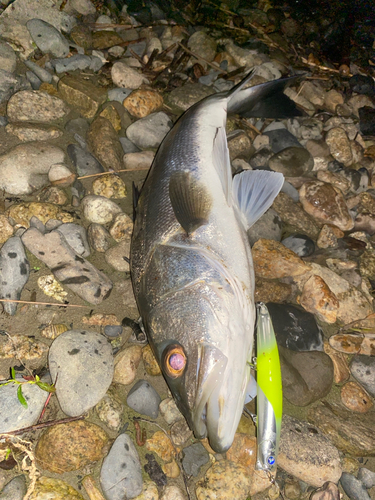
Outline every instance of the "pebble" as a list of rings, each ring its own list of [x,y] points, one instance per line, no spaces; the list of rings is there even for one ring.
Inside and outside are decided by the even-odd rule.
[[[337,227],[329,224],[325,224],[322,228],[317,240],[317,246],[320,248],[337,248],[339,244],[337,240],[344,237],[344,232]]]
[[[0,244],[3,245],[13,234],[13,227],[10,223],[8,219],[5,215],[0,214]]]
[[[145,471],[156,485],[160,488],[164,487],[167,483],[167,478],[161,467],[152,454],[146,453],[145,457],[148,463],[143,466]]]
[[[266,303],[274,325],[278,345],[282,346],[295,351],[323,351],[323,338],[321,329],[317,324],[314,315],[298,307],[288,304]]]
[[[115,246],[106,251],[105,255],[105,259],[108,264],[113,267],[116,271],[123,272],[130,272],[130,267],[129,263],[130,255],[130,247],[131,243],[129,235],[126,239],[122,240]]]
[[[91,123],[87,138],[88,139],[88,143],[94,155],[107,170],[111,169],[115,171],[121,170],[123,167],[122,156],[123,158],[123,150],[116,131],[110,121],[100,115]]]
[[[133,221],[131,217],[127,214],[119,213],[115,218],[112,225],[109,230],[110,234],[115,241],[118,242],[125,240],[129,240],[133,232]]]
[[[50,54],[54,57],[66,57],[69,53],[69,42],[55,27],[41,19],[35,18],[27,21],[26,25],[34,42],[41,51],[45,54]]]
[[[12,73],[16,70],[17,61],[17,57],[15,52],[11,46],[4,41],[0,41],[0,69],[7,72]]]
[[[134,498],[134,500],[159,500],[159,496],[158,489],[155,483],[151,481],[150,481],[145,480],[143,484],[143,488],[141,494]]]
[[[337,318],[337,311],[339,307],[339,301],[335,295],[321,277],[313,275],[304,283],[301,296],[299,298],[299,302],[305,310],[314,314],[322,321],[328,323],[335,323]]]
[[[22,393],[27,402],[27,409],[22,405],[18,399],[17,394],[18,386],[12,383],[5,386],[0,386],[0,404],[2,409],[0,419],[0,433],[10,432],[15,430],[24,428],[35,424],[38,420],[48,396],[47,392],[42,390],[35,384],[24,384],[22,387]],[[0,346],[0,351],[3,351],[3,346]],[[47,345],[44,349],[47,350]]]
[[[126,131],[126,134],[129,140],[133,142],[136,146],[142,149],[153,148],[157,148],[172,127],[172,123],[169,117],[163,112],[156,112],[138,120],[129,126]]]
[[[183,455],[182,464],[183,468],[189,476],[193,475],[195,478],[199,475],[201,467],[209,462],[209,455],[208,453],[202,444],[198,442],[184,448],[183,451],[184,457]]]
[[[157,454],[164,462],[169,462],[174,459],[176,455],[176,451],[169,437],[162,431],[156,431],[151,438],[147,439],[146,444],[146,449]]]
[[[0,495],[0,500],[23,500],[27,490],[25,477],[24,475],[20,475],[15,477],[5,485],[5,487],[1,490]]]
[[[210,499],[221,500],[227,500],[229,497],[237,500],[247,500],[251,485],[251,479],[248,474],[247,470],[243,467],[230,461],[223,460],[215,463],[208,470],[203,478],[196,483],[196,494],[198,500],[206,500]]]
[[[22,235],[22,241],[26,248],[49,267],[53,271],[55,278],[70,289],[75,293],[92,304],[99,304],[110,294],[113,285],[107,276],[96,268],[87,260],[77,255],[67,242],[60,232],[56,230],[44,235],[35,228],[30,228]],[[43,247],[43,251],[39,249]]]
[[[16,146],[0,156],[0,188],[9,194],[18,196],[31,193],[43,187],[48,183],[48,179],[47,175],[51,165],[64,162],[64,151],[58,147],[52,145],[40,143],[27,143]]]
[[[155,419],[157,418],[159,411],[159,405],[162,399],[148,381],[142,379],[137,381],[135,385],[131,389],[128,394],[127,398],[127,402],[128,406],[137,412]]]
[[[57,231],[61,233],[65,238],[67,242],[73,249],[77,254],[83,257],[88,257],[90,254],[90,248],[88,243],[86,231],[84,227],[78,224],[72,223],[66,223],[58,226]]]
[[[296,137],[285,128],[279,128],[271,130],[267,129],[262,133],[268,136],[270,141],[270,146],[274,154],[276,154],[285,149],[288,148],[294,147],[303,149],[301,144],[299,142]]]
[[[331,129],[327,132],[326,138],[326,142],[330,149],[330,153],[334,159],[346,166],[350,166],[353,161],[353,157],[349,139],[344,129],[340,127],[336,127]]]
[[[124,168],[129,169],[135,169],[133,170],[140,169],[145,170],[150,168],[155,156],[155,153],[151,151],[143,151],[139,152],[134,152],[126,153],[123,158]]]
[[[234,437],[233,443],[227,452],[226,455],[227,460],[240,464],[243,467],[247,469],[249,475],[254,476],[254,469],[256,461],[257,449],[257,441],[254,436],[250,436],[246,434],[236,433]]]
[[[255,289],[255,302],[272,302],[283,303],[288,302],[292,295],[292,287],[290,284],[278,282],[278,281],[259,278],[256,278]]]
[[[85,421],[73,421],[50,427],[46,430],[38,440],[35,450],[35,457],[42,468],[51,472],[59,473],[77,470],[91,463],[102,459],[106,452],[109,440],[107,435],[102,428],[95,424]],[[67,451],[67,443],[70,445]]]
[[[155,357],[149,344],[147,344],[142,350],[142,357],[144,366],[146,371],[149,375],[154,376],[161,375],[161,371],[158,363]]]
[[[307,236],[302,234],[297,233],[290,236],[282,240],[282,244],[289,249],[294,252],[297,256],[302,257],[307,257],[313,254],[315,250],[315,244],[313,240]]]
[[[186,496],[185,495],[178,486],[172,485],[167,485],[164,490],[160,500],[186,500]]]
[[[361,413],[365,413],[373,408],[373,403],[370,397],[358,383],[354,382],[347,382],[341,389],[341,400],[344,405],[349,409],[356,412]]]
[[[334,114],[336,111],[337,106],[340,105],[344,104],[344,99],[341,93],[334,89],[331,90],[325,93],[324,98],[324,102],[326,109],[330,112]]]
[[[283,393],[285,398],[291,403],[296,406],[305,406],[326,396],[330,391],[333,381],[333,365],[331,360],[328,355],[323,352],[318,351],[302,352],[296,352],[280,346],[279,348],[283,385]]]
[[[120,325],[106,325],[104,329],[104,333],[107,337],[114,338],[115,338],[121,335],[123,330],[123,327]]]
[[[157,92],[148,90],[135,90],[128,96],[127,96],[123,102],[123,105],[128,112],[133,116],[137,118],[143,118],[154,112],[158,111],[163,105],[163,99],[161,95]]]
[[[289,147],[280,151],[271,157],[269,161],[269,166],[271,170],[282,173],[287,176],[296,177],[305,175],[313,169],[314,163],[313,157],[311,155],[308,150],[300,147]]]
[[[312,486],[319,487],[328,481],[337,483],[341,476],[342,471],[340,458],[338,450],[331,444],[330,440],[315,427],[306,422],[300,421],[284,414],[281,430],[280,446],[278,459],[278,463],[280,467],[290,474]]]
[[[100,176],[94,180],[92,187],[94,195],[103,196],[107,198],[120,199],[125,198],[127,193],[126,186],[124,182],[118,175],[112,174],[107,174]]]
[[[247,232],[250,243],[253,246],[255,242],[262,238],[270,240],[280,241],[282,232],[282,221],[277,212],[271,208],[263,214]]]
[[[162,468],[163,471],[168,478],[177,478],[180,474],[180,469],[176,461],[174,460],[170,461],[172,462],[163,465]]]
[[[0,253],[0,274],[1,278],[0,287],[0,297],[6,299],[19,300],[23,289],[29,278],[30,272],[30,267],[21,238],[17,236],[13,236],[6,241],[1,248]],[[2,302],[3,311],[10,315],[15,315],[17,310],[17,303],[13,302]]]
[[[179,420],[172,425],[170,430],[173,443],[177,446],[180,446],[184,444],[192,435],[193,434],[188,425],[185,419],[181,419],[183,420]]]
[[[351,372],[354,377],[365,389],[371,396],[375,397],[375,357],[371,356],[357,355],[353,357],[350,368]]]
[[[41,81],[47,83],[51,83],[52,81],[52,74],[48,71],[34,62],[30,60],[25,60],[24,63],[40,80]]]
[[[63,131],[57,127],[42,125],[37,126],[30,124],[8,124],[6,127],[6,132],[10,134],[15,135],[19,140],[23,142],[36,141],[46,141],[50,139],[55,139],[60,137],[63,135]]]
[[[31,203],[19,203],[11,205],[6,214],[12,222],[26,228],[30,226],[30,220],[34,217],[39,220],[42,224],[46,224],[51,219],[61,222],[71,222],[73,218],[69,213],[62,210],[56,205],[49,203],[29,202]],[[42,226],[41,232],[45,233],[45,227]]]
[[[141,360],[142,354],[142,347],[138,345],[133,345],[128,347],[116,354],[114,362],[114,371],[113,382],[118,383],[125,385],[129,385],[135,380],[137,369]]]
[[[281,191],[273,203],[272,207],[279,215],[284,223],[289,224],[296,232],[305,234],[315,240],[319,233],[319,227],[315,219],[305,212],[299,204],[295,203],[291,197]]]
[[[231,162],[232,161],[237,158],[241,158],[248,159],[251,155],[253,149],[249,138],[247,134],[242,130],[234,130],[229,132],[227,136],[227,140],[230,158]]]
[[[108,90],[108,99],[111,101],[117,101],[121,103],[122,104],[125,99],[132,93],[132,89],[126,88],[116,88]]]
[[[363,467],[359,468],[357,479],[361,481],[363,485],[366,489],[370,489],[375,486],[375,472]]]
[[[139,72],[135,69],[127,65],[126,63],[120,61],[114,63],[111,69],[111,75],[113,83],[118,87],[130,89],[135,90],[139,88],[142,83],[149,83],[147,79]]]
[[[119,435],[116,439],[102,465],[100,473],[100,481],[103,492],[107,500],[123,500],[136,497],[142,492],[143,484],[141,465],[137,451],[129,435],[124,433]]]
[[[91,248],[96,251],[103,253],[107,251],[110,245],[110,241],[111,237],[107,229],[106,229],[100,224],[96,223],[92,223],[88,228],[87,233],[88,240]]]
[[[92,154],[75,144],[70,144],[67,148],[67,152],[72,162],[76,168],[79,176],[91,175],[104,172],[104,168],[96,158]]]
[[[70,330],[60,335],[51,345],[49,353],[49,364],[52,380],[56,380],[56,393],[61,407],[68,416],[76,416],[82,414],[97,404],[105,394],[113,379],[114,366],[111,347],[104,336],[97,333],[84,330]]]
[[[359,116],[359,109],[366,107],[374,108],[374,104],[372,99],[368,96],[364,95],[355,95],[350,98],[347,103],[351,109],[354,115]]]
[[[183,419],[183,416],[179,410],[173,398],[167,398],[160,402],[159,409],[162,416],[169,426],[180,420]]]
[[[82,323],[91,326],[97,326],[116,325],[120,325],[120,323],[115,314],[94,313],[87,316],[82,317]]]
[[[215,59],[217,44],[216,40],[208,35],[203,31],[197,31],[190,36],[187,44],[191,51],[196,54],[203,58],[207,61],[211,62]]]
[[[93,195],[88,195],[83,198],[82,203],[83,212],[86,219],[90,222],[100,224],[106,224],[113,221],[116,215],[122,212],[121,208],[113,201],[103,196]]]
[[[312,493],[310,497],[310,500],[340,500],[340,492],[336,484],[332,482],[328,481],[320,488],[319,488]]]
[[[34,491],[32,495],[31,500],[42,500],[46,498],[53,500],[84,500],[83,496],[67,483],[59,479],[42,476],[41,475],[36,482]]]
[[[66,75],[59,79],[58,86],[58,91],[61,98],[75,109],[84,117],[88,119],[94,118],[99,108],[106,100],[107,96],[105,90],[96,86],[89,81],[70,75]]]
[[[341,353],[332,348],[328,341],[324,341],[324,352],[329,355],[332,361],[334,369],[334,381],[337,385],[347,381],[350,377],[350,372],[348,364],[345,356]]]
[[[119,399],[109,392],[107,392],[101,400],[95,405],[95,410],[99,418],[110,430],[118,432],[124,424],[124,406]]]
[[[52,60],[51,63],[54,68],[56,73],[62,73],[69,72],[77,70],[84,70],[89,68],[92,63],[92,59],[90,56],[78,54],[72,55],[74,56],[64,58],[60,58]]]
[[[361,481],[360,481],[351,474],[344,472],[343,473],[340,479],[340,483],[344,491],[348,497],[352,500],[370,500],[370,496],[363,485]]]
[[[272,240],[268,240],[261,238],[254,245],[252,249],[252,254],[253,256],[255,275],[264,278],[281,278],[289,276],[296,276],[306,273],[310,268],[293,252],[287,248],[282,243]]]

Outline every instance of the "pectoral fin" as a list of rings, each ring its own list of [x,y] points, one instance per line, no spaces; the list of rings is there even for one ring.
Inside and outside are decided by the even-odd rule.
[[[242,216],[243,224],[247,230],[270,208],[275,198],[284,184],[284,176],[280,173],[261,170],[256,171],[244,171],[236,175],[233,179],[232,191],[233,197]]]
[[[207,224],[212,204],[211,196],[205,186],[194,178],[190,172],[177,172],[170,177],[169,194],[173,210],[177,220],[189,236],[192,233],[202,225]]]

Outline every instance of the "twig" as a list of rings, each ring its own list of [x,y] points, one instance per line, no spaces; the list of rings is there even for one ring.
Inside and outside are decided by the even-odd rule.
[[[138,167],[140,168],[130,169],[123,169],[111,172],[104,172],[95,174],[91,174],[83,176],[77,177],[77,179],[82,179],[100,176],[108,174],[116,174],[119,172],[127,172],[136,171],[149,170],[150,167]]]
[[[71,304],[55,303],[51,303],[35,301],[14,300],[12,299],[0,299],[0,302],[10,302],[27,304],[40,305],[47,305],[51,306],[68,307],[85,308],[89,308],[92,306],[81,305]]]
[[[16,430],[7,432],[0,434],[1,437],[1,435],[8,436],[16,436],[28,432],[41,429],[43,428],[50,427],[57,425],[79,420],[83,420],[86,416],[82,415],[81,416],[71,417],[53,421],[49,421],[37,424],[31,426]]]
[[[143,68],[144,68],[146,64],[145,63],[139,55],[134,52],[136,51],[134,51],[130,48],[129,50],[133,57],[139,61]]]
[[[324,66],[314,63],[308,61],[306,58],[302,57],[301,56],[301,61],[305,64],[309,66],[317,68],[323,71],[325,71],[332,72],[337,74],[341,74],[342,73],[338,70]],[[350,72],[348,75],[349,77],[353,76]]]
[[[222,69],[218,64],[214,64],[210,62],[206,59],[198,55],[191,51],[181,43],[179,42],[178,41],[178,45],[186,52],[190,55],[199,60],[201,60],[216,70],[221,71],[219,72],[227,74],[228,72]]]
[[[145,445],[147,438],[146,431],[145,427],[142,431],[139,422],[135,420],[134,422],[134,426],[136,430],[136,441],[137,445],[141,447]]]

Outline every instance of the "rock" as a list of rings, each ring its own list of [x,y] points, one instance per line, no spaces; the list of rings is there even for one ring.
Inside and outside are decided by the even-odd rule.
[[[133,409],[139,413],[150,417],[156,419],[158,415],[158,410],[161,399],[159,395],[151,385],[150,383],[144,380],[139,380],[132,388],[129,392],[127,398],[127,404]]]
[[[369,489],[375,486],[375,472],[370,470],[366,468],[361,467],[359,469],[357,478],[362,482],[363,486],[367,489]]]
[[[162,468],[163,471],[168,478],[177,478],[180,474],[180,469],[176,461],[174,460],[170,461],[172,462],[163,465]]]
[[[162,431],[156,431],[151,438],[147,439],[146,444],[146,449],[157,454],[164,462],[169,462],[174,459],[176,455],[176,451],[169,437]]]
[[[25,90],[15,93],[9,100],[7,106],[7,115],[10,122],[50,123],[61,119],[69,112],[69,108],[63,100],[57,97],[50,95],[45,92],[33,90]]]
[[[232,161],[237,158],[244,158],[246,159],[250,157],[252,150],[251,142],[249,138],[246,133],[242,130],[234,130],[229,132],[227,136],[228,147],[229,151],[230,159]]]
[[[269,162],[269,166],[271,170],[282,173],[287,176],[295,177],[302,176],[312,170],[314,163],[312,156],[306,149],[299,147],[290,147],[280,151],[270,158]]]
[[[152,113],[144,118],[139,119],[128,127],[126,131],[127,138],[137,146],[142,149],[151,148],[157,148],[172,127],[172,123],[169,117],[163,112],[158,112],[156,113]]]
[[[270,146],[274,154],[276,154],[288,148],[302,148],[302,146],[294,135],[284,128],[279,128],[272,130],[264,130],[264,135],[268,136],[270,141]]]
[[[179,420],[172,425],[170,430],[171,434],[171,438],[174,444],[177,446],[183,445],[192,435],[192,431],[190,429],[185,419],[181,419],[183,420]]]
[[[210,62],[214,60],[216,53],[217,42],[203,31],[197,31],[191,35],[188,41],[188,46],[192,52],[202,57],[206,60]]]
[[[320,488],[319,488],[312,493],[310,497],[310,500],[340,500],[340,492],[336,484],[332,482],[328,481]]]
[[[122,213],[121,208],[113,201],[103,196],[89,195],[84,197],[82,201],[82,205],[83,211],[85,218],[91,222],[101,224],[106,224],[110,222],[114,219],[117,214]]]
[[[95,407],[95,410],[100,420],[111,430],[118,432],[124,424],[124,407],[120,400],[110,393],[107,393],[97,404]]]
[[[108,325],[120,325],[120,323],[115,314],[110,314],[94,313],[88,316],[86,316],[82,317],[82,323],[91,326],[100,326],[100,327]]]
[[[246,500],[251,486],[251,480],[245,468],[232,462],[226,460],[222,460],[214,463],[208,470],[203,478],[196,483],[196,494],[198,500],[205,500],[209,499],[224,500],[231,498],[238,500]]]
[[[325,434],[329,437],[330,441],[340,450],[347,454],[360,457],[367,456],[375,456],[375,432],[371,412],[367,414],[356,414],[350,411],[344,409],[333,403],[328,406],[317,405],[308,412],[308,418],[313,423]]]
[[[159,500],[159,496],[158,489],[155,483],[151,481],[144,481],[143,486],[143,488],[141,494],[137,496],[134,500]]]
[[[339,301],[335,295],[320,276],[312,275],[305,283],[303,287],[299,302],[305,310],[314,314],[322,321],[328,323],[335,323],[337,318],[337,311],[339,307]]]
[[[5,41],[1,41],[0,46],[0,69],[7,72],[12,73],[16,70],[17,61],[17,57],[15,52],[11,46],[7,43]]]
[[[5,487],[1,490],[0,495],[0,500],[23,500],[27,490],[26,486],[25,475],[20,475],[15,477],[5,485]]]
[[[121,325],[117,326],[118,325],[106,325],[104,329],[104,333],[107,337],[114,338],[119,337],[122,333],[123,329]]]
[[[350,213],[346,205],[345,200],[340,190],[329,184],[319,181],[309,181],[304,183],[300,190],[300,200],[305,211],[321,222],[333,224],[343,231],[347,231],[353,228],[354,222]]]
[[[336,108],[338,105],[342,105],[344,103],[344,99],[341,93],[334,89],[332,89],[325,94],[324,98],[324,102],[325,106],[328,110],[329,111],[334,114],[336,112]]]
[[[362,355],[357,355],[353,357],[352,362],[350,368],[352,374],[357,381],[375,398],[375,357],[370,357]]]
[[[194,104],[200,101],[204,98],[214,93],[212,88],[207,86],[200,83],[186,83],[185,85],[176,88],[171,91],[165,100],[167,105],[176,110],[182,112],[187,110]]]
[[[66,57],[69,53],[69,43],[67,40],[55,27],[41,19],[34,18],[27,21],[26,25],[34,42],[41,51],[45,54],[50,54],[54,57]]]
[[[116,216],[112,225],[109,231],[113,239],[117,242],[130,239],[132,235],[133,231],[133,221],[129,215],[121,213]]]
[[[120,44],[124,41],[119,34],[113,31],[102,30],[104,31],[95,31],[92,35],[92,47],[97,50],[106,49]]]
[[[106,174],[101,176],[94,180],[92,188],[95,195],[102,196],[109,198],[118,199],[122,199],[126,197],[126,187],[124,182],[118,175],[112,174]]]
[[[105,259],[108,264],[118,271],[123,272],[129,272],[130,270],[129,262],[130,254],[130,239],[128,236],[127,239],[122,240],[115,246],[106,251],[105,255]]]
[[[281,430],[280,448],[278,459],[278,465],[288,473],[305,482],[313,486],[318,487],[322,486],[325,482],[330,481],[335,483],[339,480],[342,471],[339,452],[324,435],[316,428],[305,422],[300,421],[290,416],[284,415]]]
[[[134,345],[129,347],[128,347],[116,354],[114,365],[115,367],[113,380],[115,383],[119,383],[125,385],[131,384],[135,380],[136,372],[140,362],[142,354],[142,347],[138,345]]]
[[[167,398],[160,402],[159,410],[164,419],[168,425],[172,425],[179,420],[183,419],[183,416],[179,410],[173,398]]]
[[[322,331],[318,326],[312,313],[307,312],[302,309],[289,304],[285,304],[267,303],[267,307],[270,313],[274,327],[278,344],[294,351],[323,351],[323,342]]]
[[[167,478],[161,467],[155,459],[154,455],[146,453],[145,457],[148,463],[144,465],[144,470],[149,476],[160,488],[164,487],[167,483]]]
[[[268,167],[268,163],[270,158],[272,157],[273,153],[269,147],[264,147],[251,156],[249,160],[249,164],[251,168],[256,169],[263,169]]]
[[[136,152],[126,153],[123,158],[124,168],[129,169],[143,169],[145,170],[151,167],[151,165],[155,156],[155,153],[151,151],[142,151],[140,152]]]
[[[138,454],[130,436],[124,433],[119,435],[115,441],[109,453],[103,462],[100,473],[100,481],[103,492],[107,500],[123,500],[135,497],[141,493],[143,484],[141,466]]]
[[[118,87],[122,87],[134,90],[139,88],[142,83],[149,83],[147,79],[139,72],[135,69],[130,67],[125,63],[120,61],[114,63],[111,70],[111,76],[114,84]]]
[[[348,364],[344,355],[338,352],[330,346],[329,342],[325,341],[324,344],[324,350],[327,355],[331,358],[333,364],[334,370],[334,383],[339,384],[345,382],[350,378],[350,373],[349,369]]]
[[[100,105],[104,103],[106,99],[106,91],[96,86],[90,82],[70,75],[66,75],[59,80],[58,85],[58,91],[64,101],[71,105],[80,112],[83,117],[90,119],[94,117],[98,110]]]
[[[70,330],[60,335],[51,345],[49,353],[49,365],[52,379],[56,381],[56,393],[61,407],[68,416],[76,416],[82,414],[97,404],[105,394],[112,381],[114,369],[111,346],[102,335],[84,330]]]
[[[360,385],[355,382],[347,382],[341,389],[341,400],[344,405],[349,409],[356,412],[361,413],[365,413],[373,408],[373,403],[371,399],[367,393],[363,389]]]
[[[343,472],[340,481],[342,487],[347,496],[352,500],[370,500],[370,497],[368,493],[361,482],[352,475],[345,472]]]
[[[307,236],[302,234],[294,234],[282,240],[282,244],[293,252],[300,257],[305,257],[309,256],[313,254],[315,250],[315,245],[313,240]]]
[[[177,486],[173,485],[167,485],[164,490],[160,500],[186,500],[186,496],[182,493],[181,489]]]
[[[66,223],[58,226],[56,230],[62,234],[65,238],[67,242],[73,249],[77,254],[83,257],[88,257],[90,254],[90,248],[88,244],[87,238],[86,231],[84,227],[78,224],[70,223]]]
[[[255,302],[274,302],[281,303],[288,302],[292,295],[292,286],[288,284],[282,283],[278,281],[259,278],[256,278],[255,289],[254,296]]]
[[[30,266],[22,243],[20,237],[15,236],[8,239],[1,248],[0,253],[0,298],[11,300],[19,300],[23,289],[29,278],[30,270]],[[7,314],[12,315],[16,314],[17,306],[17,302],[2,302],[3,309]]]
[[[125,154],[129,153],[133,153],[138,152],[140,151],[138,147],[134,144],[126,137],[120,137],[119,139],[121,143],[123,150]],[[147,153],[147,151],[144,152]]]
[[[34,491],[29,500],[40,500],[47,497],[52,500],[84,500],[83,496],[67,483],[61,480],[43,476],[40,476],[36,482]]]
[[[17,396],[18,385],[12,383],[5,385],[0,386],[0,403],[2,410],[0,418],[0,433],[10,432],[30,426],[36,423],[47,399],[48,393],[39,388],[36,384],[24,384],[22,387],[22,393],[27,403],[27,409],[21,404]],[[44,350],[47,352],[47,345]],[[2,351],[4,346],[0,346]],[[20,376],[19,381],[23,380]]]
[[[38,287],[48,296],[53,298],[57,301],[63,303],[67,300],[67,292],[63,288],[60,283],[56,280],[53,275],[45,275],[38,278]]]
[[[41,336],[54,340],[56,337],[69,330],[69,328],[64,324],[48,324],[47,326],[40,331]]]
[[[200,442],[191,445],[183,449],[184,456],[182,460],[182,465],[186,473],[190,476],[192,475],[196,477],[200,474],[200,468],[204,465],[209,462],[209,454]]]
[[[14,361],[14,359],[20,358],[29,370],[36,370],[42,367],[46,361],[48,351],[48,347],[44,342],[18,334],[12,334],[11,336],[5,335],[0,335],[0,359],[3,366],[6,364],[6,360],[10,360]]]
[[[89,243],[92,249],[99,252],[103,253],[107,251],[110,245],[110,240],[111,238],[109,232],[101,225],[97,223],[92,223],[89,227],[87,233]]]
[[[351,109],[353,114],[358,117],[359,117],[359,109],[366,107],[374,108],[374,104],[372,99],[368,96],[362,95],[355,95],[350,98],[347,103]]]
[[[264,238],[270,240],[280,241],[281,237],[282,229],[282,222],[278,214],[271,208],[265,212],[248,231],[248,235],[251,246],[252,245],[261,238]]]
[[[319,234],[317,242],[317,246],[320,248],[338,248],[338,239],[344,237],[344,232],[337,227],[329,224],[325,224],[322,228],[321,232]]]
[[[81,54],[76,54],[72,56],[65,58],[60,58],[52,60],[51,63],[54,68],[56,73],[62,73],[69,72],[77,70],[85,70],[91,67],[92,61],[92,57]]]
[[[246,434],[236,433],[234,439],[232,446],[229,449],[226,454],[226,457],[229,461],[240,464],[241,466],[245,468],[250,476],[254,476],[257,451],[257,441],[254,436],[250,436]]]
[[[123,101],[123,105],[128,112],[133,116],[137,118],[143,118],[154,112],[158,111],[163,105],[163,100],[162,96],[158,93],[154,91],[146,90],[135,90]]]
[[[30,89],[30,83],[25,78],[20,76],[16,76],[6,71],[0,69],[0,103],[7,101],[14,93],[20,90],[26,89]]]
[[[75,470],[102,459],[107,450],[108,441],[108,437],[104,431],[98,425],[85,421],[73,421],[48,428],[39,439],[35,451],[36,458],[42,468],[52,472],[61,473]],[[69,452],[66,452],[68,442]]]
[[[25,194],[30,194],[36,190],[42,188],[48,183],[48,179],[47,175],[51,165],[64,162],[64,153],[60,148],[48,144],[36,143],[27,143],[16,146],[0,156],[0,188],[10,194],[18,196]]]
[[[39,219],[40,223],[47,224],[49,220],[59,221],[57,223],[66,222],[72,222],[73,219],[70,213],[61,210],[59,206],[49,203],[29,202],[31,203],[18,203],[10,206],[6,213],[10,220],[14,223],[24,227],[25,228],[31,226],[31,218]],[[44,226],[43,229],[45,231]]]
[[[326,142],[330,149],[331,155],[338,161],[346,166],[350,166],[353,161],[353,157],[349,139],[344,129],[340,127],[330,129],[327,133],[326,138]]]
[[[122,169],[123,165],[122,161],[123,153],[122,147],[117,134],[110,121],[102,117],[98,117],[91,124],[88,134],[88,142],[94,154],[105,168],[117,171]]]
[[[309,270],[309,266],[304,263],[297,255],[282,244],[273,240],[260,239],[253,245],[252,252],[255,272],[256,276],[264,278],[280,278],[290,276],[295,276],[303,274]]]
[[[319,230],[318,223],[308,214],[302,209],[300,204],[293,201],[289,196],[282,192],[280,192],[273,203],[272,207],[279,215],[283,221],[293,227],[294,231],[305,234],[314,239],[318,236]]]
[[[43,82],[51,84],[52,82],[52,74],[48,71],[34,62],[30,60],[25,60],[24,63],[38,78],[41,82]]]
[[[22,241],[29,251],[46,264],[52,271],[57,280],[68,287],[75,293],[92,304],[98,304],[108,297],[111,291],[113,285],[106,275],[97,269],[89,262],[75,253],[62,235],[56,230],[44,235],[35,228],[31,228],[22,235]]]
[[[305,406],[327,395],[331,388],[333,380],[333,365],[328,355],[323,352],[318,351],[304,352],[296,352],[279,346],[280,359],[283,385],[283,393],[285,398],[291,403],[297,406]]]
[[[19,140],[23,142],[38,141],[47,141],[50,139],[55,139],[60,137],[63,135],[63,131],[56,127],[54,127],[43,125],[36,126],[31,124],[24,124],[14,123],[6,126],[6,132],[10,134],[15,135]]]
[[[144,366],[146,371],[149,375],[154,376],[161,375],[161,371],[158,363],[153,353],[149,344],[147,344],[142,350],[142,357]]]
[[[122,127],[126,128],[131,122],[130,116],[125,111],[123,107],[116,101],[112,102],[107,102],[104,106],[99,116],[108,120],[112,125],[116,132],[120,131]],[[129,123],[127,122],[129,118]]]
[[[117,101],[123,104],[123,101],[132,93],[132,89],[122,88],[116,88],[108,90],[108,99],[111,101]]]
[[[70,144],[67,148],[67,152],[72,162],[76,168],[79,176],[91,175],[104,172],[104,168],[96,158],[92,154],[85,150],[74,144]]]
[[[322,170],[317,171],[317,177],[320,181],[331,184],[342,191],[344,195],[349,192],[350,188],[350,181],[342,175],[338,173]]]

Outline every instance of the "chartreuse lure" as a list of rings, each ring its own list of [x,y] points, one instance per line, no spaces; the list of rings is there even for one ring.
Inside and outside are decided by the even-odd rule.
[[[279,445],[282,416],[282,384],[279,354],[274,331],[270,315],[268,310],[264,303],[258,303],[257,308],[258,315],[257,322],[257,436],[257,456],[256,469],[267,471],[272,474],[276,469],[276,463]]]

